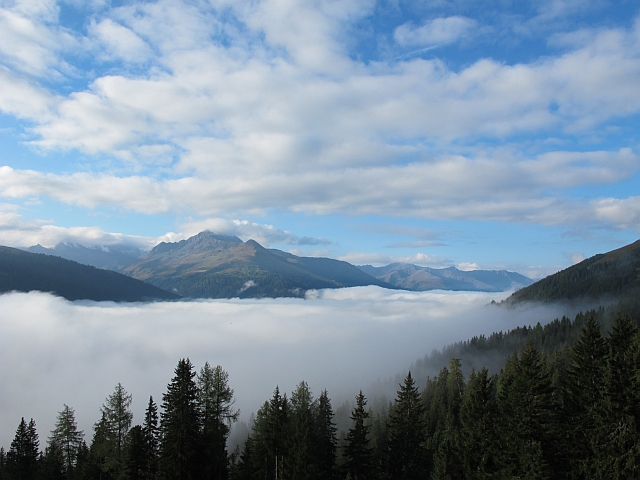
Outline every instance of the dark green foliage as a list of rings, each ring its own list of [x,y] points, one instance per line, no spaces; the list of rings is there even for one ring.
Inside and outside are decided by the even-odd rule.
[[[48,445],[45,450],[39,461],[40,465],[40,478],[43,480],[63,480],[67,478],[64,455],[62,450],[58,444],[54,443]],[[83,476],[77,476],[73,478],[88,479],[97,477]]]
[[[118,477],[127,480],[147,480],[153,478],[149,473],[151,456],[149,449],[149,442],[143,427],[136,425],[128,431],[126,439],[126,447],[123,453],[122,464],[122,473]]]
[[[391,478],[400,479],[413,479],[424,478],[425,474],[424,467],[424,435],[425,431],[424,420],[424,407],[418,390],[409,372],[400,388],[393,406],[390,411],[388,423],[388,471]]]
[[[147,443],[147,451],[148,457],[146,478],[151,479],[156,478],[158,471],[158,462],[160,450],[160,432],[158,422],[158,416],[157,407],[151,395],[145,413],[145,417],[143,425],[144,438]]]
[[[31,480],[36,478],[38,471],[39,441],[34,420],[33,419],[27,424],[23,417],[18,427],[10,448],[6,456],[6,472],[11,479],[20,480]]]
[[[495,428],[496,414],[495,387],[494,379],[489,376],[487,368],[483,368],[478,372],[472,371],[465,389],[464,397],[460,409],[460,432],[459,451],[462,469],[465,478],[472,478],[480,480],[492,478],[497,469],[496,460],[498,445]]]
[[[59,413],[53,430],[49,439],[49,445],[53,451],[60,450],[62,453],[64,467],[67,478],[73,478],[79,449],[83,443],[84,433],[77,429],[77,424],[75,420],[75,413],[73,409],[65,404],[63,410]]]
[[[559,406],[547,364],[535,347],[529,343],[519,356],[515,354],[508,360],[503,373],[500,377],[498,387],[498,403],[501,441],[504,446],[502,450],[502,467],[505,474],[515,476],[529,476],[533,478],[548,478],[552,472],[558,474],[557,430]]]
[[[316,466],[317,478],[330,480],[336,476],[335,468],[337,451],[336,425],[333,422],[334,414],[328,393],[325,388],[318,399],[317,406],[317,414],[315,420],[315,445],[312,447],[315,449],[317,460]]]
[[[103,270],[53,256],[31,253],[8,247],[0,246],[0,292],[15,291],[26,292],[36,290],[53,293],[69,300],[86,299],[100,301],[144,301],[158,299],[175,299],[179,296],[140,281],[112,271]]]
[[[370,415],[365,409],[367,402],[366,398],[361,390],[356,397],[356,405],[350,417],[353,423],[346,436],[345,456],[346,458],[345,469],[351,480],[367,480],[373,477],[373,468],[372,449],[370,442],[369,431],[371,427],[369,420]]]
[[[228,456],[226,448],[226,443],[229,433],[231,424],[236,421],[239,415],[239,411],[233,408],[234,400],[233,396],[234,392],[228,385],[228,373],[219,365],[212,369],[207,361],[198,376],[198,397],[202,418],[202,438],[201,443],[203,459],[202,472],[202,478],[206,480],[213,479],[222,480],[228,478]]]
[[[167,391],[163,396],[163,411],[161,415],[161,424],[162,440],[160,458],[161,470],[165,479],[170,480],[191,480],[197,478],[201,462],[200,449],[201,433],[200,410],[198,402],[198,390],[194,378],[196,374],[189,359],[180,360],[175,370],[175,376],[167,387]]]
[[[302,381],[292,393],[290,404],[290,428],[288,434],[288,448],[289,464],[288,473],[290,477],[302,480],[309,480],[316,477],[318,467],[317,462],[318,458],[315,448],[317,441],[315,428],[316,422],[317,406],[313,399],[307,383]]]

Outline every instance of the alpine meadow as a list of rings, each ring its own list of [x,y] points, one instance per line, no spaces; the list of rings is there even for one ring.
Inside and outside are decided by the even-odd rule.
[[[640,4],[632,0],[77,0],[0,0],[0,480],[323,480],[640,479]]]

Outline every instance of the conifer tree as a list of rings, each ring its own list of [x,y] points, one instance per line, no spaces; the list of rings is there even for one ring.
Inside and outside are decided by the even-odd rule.
[[[420,398],[420,394],[409,372],[399,390],[389,416],[388,438],[389,456],[389,473],[392,478],[401,479],[413,479],[424,478],[425,474],[423,469],[424,463],[424,452],[423,448],[424,440],[424,408]]]
[[[73,474],[76,463],[78,451],[82,443],[84,435],[82,431],[77,429],[77,424],[75,420],[75,411],[65,404],[63,410],[59,412],[54,428],[49,439],[50,446],[54,444],[62,451],[67,479],[73,478]]]
[[[161,426],[162,438],[160,464],[163,476],[168,480],[192,480],[197,478],[201,458],[199,450],[200,442],[200,413],[198,401],[198,390],[194,378],[196,374],[193,366],[188,358],[180,360],[175,370],[175,376],[167,387],[167,391],[163,396],[163,411],[161,415]]]
[[[14,439],[11,444],[10,450],[7,454],[7,472],[12,479],[29,480],[36,478],[38,468],[39,442],[34,419],[31,419],[28,425],[23,417],[17,429]]]
[[[335,477],[335,468],[337,448],[337,440],[336,435],[337,429],[333,420],[334,414],[329,396],[326,388],[320,395],[317,402],[316,431],[315,437],[316,441],[317,465],[318,478],[330,480]]]
[[[147,465],[148,469],[147,474],[147,479],[155,479],[158,472],[158,461],[160,449],[160,433],[158,423],[158,415],[157,406],[152,397],[150,396],[148,405],[145,411],[145,417],[143,427],[144,437],[147,443],[148,460]]]
[[[625,316],[618,316],[614,324],[607,342],[607,353],[604,371],[604,395],[594,410],[595,424],[595,432],[593,446],[594,457],[589,474],[591,478],[600,479],[608,478],[616,480],[636,477],[640,468],[640,461],[637,446],[639,405],[637,392],[640,367],[638,328],[630,318]]]
[[[149,477],[149,462],[150,456],[148,451],[149,447],[145,432],[142,426],[136,425],[128,431],[123,454],[123,464],[122,473],[117,477],[126,480],[148,480],[154,477]]]
[[[553,390],[551,378],[546,363],[530,341],[521,352],[520,358],[515,354],[509,359],[500,380],[500,388],[498,394],[498,403],[501,426],[500,434],[503,441],[503,473],[520,476],[532,471],[544,472],[542,476],[535,478],[547,478],[557,463],[557,445],[555,441],[554,429],[557,423],[558,402]],[[534,456],[532,452],[538,452]]]
[[[306,382],[302,381],[292,393],[290,404],[290,427],[288,436],[289,476],[301,480],[310,480],[317,472],[317,467],[315,451],[315,412],[316,406],[313,400],[311,392]]]
[[[496,449],[495,424],[496,408],[494,396],[494,383],[486,368],[482,368],[479,372],[472,371],[465,389],[464,398],[460,408],[460,422],[461,426],[460,439],[460,454],[464,477],[480,480],[492,478],[496,470]]]
[[[265,446],[269,456],[273,462],[273,476],[274,480],[279,480],[285,478],[287,454],[287,437],[289,433],[290,405],[286,395],[280,395],[279,388],[277,385],[273,395],[268,405],[268,410],[266,420],[266,430],[264,433]]]
[[[40,478],[43,480],[64,480],[66,477],[66,471],[64,458],[62,450],[57,444],[54,443],[47,446],[39,461]],[[83,478],[92,478],[89,476],[84,476]]]
[[[347,434],[344,454],[346,458],[345,469],[351,480],[368,480],[373,477],[372,460],[372,449],[370,445],[369,431],[371,426],[369,422],[370,414],[365,409],[367,402],[366,398],[361,391],[356,397],[356,405],[352,412],[350,417],[353,423]]]
[[[569,460],[575,472],[580,472],[585,475],[592,471],[593,453],[592,448],[598,448],[594,444],[596,424],[595,425],[596,410],[602,401],[604,390],[604,371],[607,351],[606,343],[601,334],[599,325],[592,314],[588,318],[586,323],[582,330],[578,339],[571,349],[570,363],[567,369],[564,400],[564,413],[568,426],[568,442],[571,449]]]
[[[104,432],[104,436],[103,453],[105,457],[105,471],[110,471],[113,477],[118,477],[122,467],[125,440],[128,432],[131,426],[133,415],[130,410],[130,406],[132,402],[132,396],[126,392],[126,391],[120,382],[115,387],[113,392],[105,401],[101,409]]]
[[[202,417],[202,440],[204,464],[203,469],[203,478],[207,480],[212,479],[222,480],[228,478],[228,457],[226,446],[231,424],[238,420],[239,410],[233,408],[234,402],[234,392],[228,384],[228,373],[219,365],[212,369],[207,361],[197,378],[198,388],[198,396]]]

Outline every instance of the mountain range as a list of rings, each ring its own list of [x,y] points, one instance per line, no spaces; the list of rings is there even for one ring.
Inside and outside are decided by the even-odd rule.
[[[516,273],[504,271],[482,271],[464,272],[454,268],[436,269],[407,264],[393,264],[385,267],[355,266],[347,262],[326,258],[298,256],[275,249],[266,249],[253,240],[243,241],[236,236],[219,235],[206,231],[187,239],[173,243],[162,242],[146,254],[137,249],[120,247],[88,247],[72,244],[60,244],[50,250],[39,245],[30,247],[30,251],[55,255],[102,268],[108,268],[182,296],[194,298],[266,297],[303,296],[307,290],[373,285],[389,288],[422,291],[435,289],[481,291],[503,291],[531,284],[531,280]]]

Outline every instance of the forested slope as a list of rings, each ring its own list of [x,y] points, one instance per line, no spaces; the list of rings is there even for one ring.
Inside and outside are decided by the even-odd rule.
[[[179,298],[178,296],[151,285],[115,272],[80,264],[76,262],[49,255],[32,253],[13,248],[0,246],[0,292],[17,291],[26,292],[36,290],[53,293],[69,300],[122,301],[145,301],[159,299],[166,300]]]

